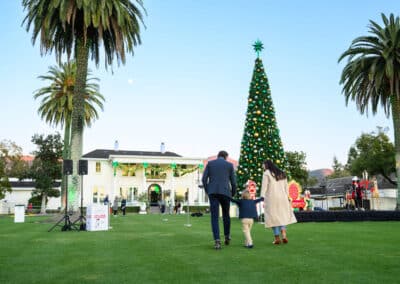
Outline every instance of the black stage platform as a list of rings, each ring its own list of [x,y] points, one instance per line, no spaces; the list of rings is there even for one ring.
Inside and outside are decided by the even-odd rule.
[[[400,221],[400,211],[348,211],[342,210],[344,211],[302,211],[294,212],[298,222],[323,222],[346,221],[344,222],[353,221]]]

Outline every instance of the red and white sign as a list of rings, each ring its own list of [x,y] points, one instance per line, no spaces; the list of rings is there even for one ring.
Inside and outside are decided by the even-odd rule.
[[[92,204],[87,207],[86,218],[86,230],[89,231],[101,231],[108,230],[108,223],[109,217],[108,206],[106,205]]]

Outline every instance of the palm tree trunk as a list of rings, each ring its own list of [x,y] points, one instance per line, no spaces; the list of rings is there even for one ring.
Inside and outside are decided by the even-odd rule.
[[[65,127],[64,132],[64,141],[63,156],[63,160],[70,159],[71,157],[71,152],[70,154],[71,143],[70,139],[71,135],[71,119],[70,117],[66,118],[66,119],[64,127]],[[66,204],[65,205],[66,199],[66,189],[65,191],[66,185],[66,180],[67,176],[63,175],[62,174],[61,189],[61,207],[62,211],[65,208]]]
[[[391,98],[392,114],[393,120],[395,149],[396,153],[395,158],[396,166],[397,188],[397,209],[400,209],[400,201],[399,197],[400,187],[400,99],[395,95],[394,94]]]
[[[77,67],[76,74],[72,113],[71,136],[71,157],[74,166],[72,178],[69,189],[69,197],[71,196],[72,211],[77,211],[79,204],[78,200],[79,182],[79,178],[77,169],[78,165],[78,162],[82,155],[84,122],[84,99],[88,65],[88,45],[84,42],[83,37],[78,37],[75,50]]]

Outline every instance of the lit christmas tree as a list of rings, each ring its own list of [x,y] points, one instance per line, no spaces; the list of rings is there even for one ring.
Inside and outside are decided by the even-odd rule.
[[[269,85],[262,61],[259,57],[259,54],[263,48],[263,44],[258,39],[253,46],[257,54],[252,80],[250,86],[244,132],[241,145],[240,155],[237,176],[239,188],[243,189],[245,184],[249,180],[256,182],[258,191],[260,191],[263,173],[262,163],[268,159],[274,162],[280,168],[288,174],[287,159],[286,159],[277,124]]]

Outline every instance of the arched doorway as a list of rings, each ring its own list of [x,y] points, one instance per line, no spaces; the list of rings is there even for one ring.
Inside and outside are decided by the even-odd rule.
[[[162,198],[162,189],[160,185],[158,184],[152,184],[148,187],[148,191],[149,201],[151,206],[157,206],[161,200]]]

